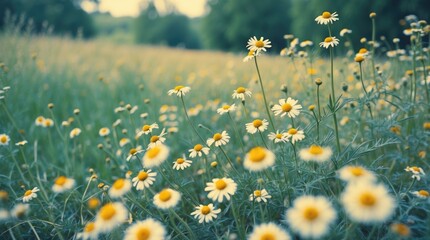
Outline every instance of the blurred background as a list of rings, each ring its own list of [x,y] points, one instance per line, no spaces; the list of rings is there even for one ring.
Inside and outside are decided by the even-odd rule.
[[[0,28],[4,29],[8,24],[22,26],[22,30],[34,33],[46,33],[85,39],[96,38],[123,44],[149,44],[194,49],[213,49],[225,51],[243,51],[248,38],[252,36],[263,36],[271,40],[275,50],[279,50],[285,46],[284,34],[293,34],[301,40],[323,41],[328,29],[316,25],[314,18],[324,11],[337,12],[341,20],[334,25],[333,34],[339,36],[340,29],[347,28],[352,30],[351,38],[356,45],[361,37],[371,38],[371,22],[368,14],[373,11],[377,13],[377,34],[387,38],[402,37],[402,31],[409,27],[404,17],[413,14],[420,20],[429,20],[430,0],[380,0],[376,1],[366,0],[268,0],[260,1],[238,0],[0,0]]]

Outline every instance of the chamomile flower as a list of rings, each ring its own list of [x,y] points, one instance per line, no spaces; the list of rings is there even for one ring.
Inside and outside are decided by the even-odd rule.
[[[35,120],[35,125],[38,126],[43,126],[44,124],[45,118],[42,116],[38,116]]]
[[[10,141],[10,137],[8,135],[4,134],[0,134],[0,145],[6,146],[8,145]]]
[[[275,104],[271,109],[277,117],[279,115],[282,117],[286,115],[291,118],[294,118],[300,114],[300,109],[301,111],[302,107],[300,104],[296,104],[299,102],[289,97],[288,99],[281,99],[279,100],[279,104]]]
[[[243,58],[243,62],[247,62],[255,57],[256,55],[255,51],[251,50],[249,50],[248,55]]]
[[[58,176],[54,182],[54,186],[53,184],[52,189],[55,193],[60,193],[64,192],[73,188],[75,184],[75,180],[71,178],[68,178],[64,176]]]
[[[261,171],[268,168],[273,166],[275,162],[275,154],[269,150],[265,148],[261,147],[253,147],[246,155],[244,161],[244,168],[248,169],[250,171]]]
[[[118,202],[112,202],[106,204],[100,208],[99,212],[97,213],[95,223],[95,227],[99,232],[104,233],[108,232],[115,228],[126,221],[128,217],[128,213],[127,209],[122,203]]]
[[[285,143],[289,141],[288,137],[286,132],[280,132],[278,129],[275,133],[272,132],[268,134],[268,138],[275,143]]]
[[[201,157],[202,155],[203,154],[208,155],[210,148],[206,147],[205,147],[201,144],[196,144],[193,148],[188,150],[190,152],[189,157],[194,158],[197,156]]]
[[[191,160],[187,160],[184,155],[184,157],[183,158],[179,158],[175,161],[173,163],[173,169],[178,170],[184,170],[184,169],[189,167],[189,165],[190,167],[192,162]]]
[[[156,207],[162,209],[166,209],[171,208],[177,205],[181,198],[181,193],[172,189],[168,188],[166,188],[161,191],[154,196],[153,201]]]
[[[39,187],[35,187],[31,190],[28,190],[25,192],[23,197],[22,198],[22,199],[24,203],[28,202],[34,198],[38,197],[37,196],[37,192],[38,192],[41,190],[37,188]]]
[[[334,47],[338,45],[339,43],[339,39],[335,38],[337,37],[331,36],[333,37],[326,37],[323,42],[320,42],[320,47],[322,47],[326,48],[326,49],[330,47]]]
[[[232,180],[234,179],[223,177],[225,178],[215,178],[210,182],[206,183],[205,191],[208,192],[208,198],[212,199],[214,201],[223,202],[224,198],[227,200],[230,200],[231,196],[235,194],[237,188],[237,184]]]
[[[213,144],[217,147],[224,145],[226,145],[229,141],[230,137],[226,131],[221,132],[223,133],[215,133],[211,139],[210,137],[207,141],[207,145],[210,146]]]
[[[18,203],[11,209],[10,214],[12,217],[20,219],[26,216],[30,209],[29,204],[24,204]]]
[[[416,191],[410,192],[417,197],[425,199],[430,197],[430,193],[428,191],[424,190],[418,190],[420,191]]]
[[[348,34],[351,34],[352,32],[352,30],[344,28],[344,30],[343,28],[340,32],[340,36],[343,37]]]
[[[223,113],[228,113],[235,110],[236,108],[235,104],[230,105],[226,104],[223,105],[223,106],[217,109],[217,113],[221,115],[225,114]]]
[[[313,42],[309,40],[306,40],[300,43],[300,47],[304,48],[310,46],[308,47],[313,46]]]
[[[166,146],[162,144],[158,145],[157,145],[152,148],[147,150],[142,160],[144,167],[149,168],[156,167],[162,164],[167,158],[169,154],[169,148]]]
[[[27,144],[28,142],[25,140],[18,142],[14,145],[19,146],[23,146]]]
[[[72,129],[69,135],[70,138],[72,139],[80,135],[81,133],[81,129],[79,128],[75,128],[73,129]]]
[[[10,218],[10,214],[8,210],[1,208],[0,209],[0,222],[2,222],[6,221]]]
[[[46,128],[52,127],[54,126],[54,122],[53,120],[49,118],[45,118],[43,122],[43,125],[42,126]]]
[[[249,123],[246,124],[246,129],[248,133],[254,134],[258,131],[260,132],[264,132],[267,128],[269,124],[269,122],[265,119],[261,120],[259,119],[255,119],[253,122]]]
[[[328,233],[331,224],[335,221],[336,217],[336,212],[333,207],[329,200],[324,197],[320,196],[303,196],[296,199],[293,203],[293,207],[287,210],[286,215],[286,219],[289,225],[293,231],[297,233],[304,238],[318,238],[322,237]]]
[[[129,153],[126,159],[128,161],[129,161],[133,158],[138,156],[136,155],[144,151],[141,146],[137,146],[136,148],[131,148],[129,151]]]
[[[408,166],[405,170],[405,171],[410,172],[412,172],[412,178],[418,180],[416,181],[420,181],[421,177],[421,176],[425,176],[425,173],[421,167],[414,166],[410,167]]]
[[[158,221],[154,219],[150,218],[147,219],[143,221],[139,221],[135,223],[126,229],[125,233],[124,240],[162,240],[166,239],[166,230],[164,226]]]
[[[154,182],[157,175],[157,173],[152,171],[151,169],[146,170],[148,171],[142,170],[140,171],[137,176],[132,179],[133,185],[135,188],[136,186],[136,190],[142,190],[151,186]]]
[[[99,134],[101,137],[105,137],[109,135],[110,133],[110,129],[106,127],[104,127],[99,130]]]
[[[254,36],[249,39],[247,43],[247,49],[250,50],[254,51],[257,55],[262,51],[266,52],[267,51],[266,48],[271,48],[271,42],[269,39],[265,39],[262,37],[259,38],[261,39],[258,39]]]
[[[358,181],[348,184],[341,196],[341,201],[346,212],[350,219],[356,222],[367,223],[385,222],[394,212],[396,205],[394,198],[389,194],[387,188],[381,184],[377,184],[367,181]]]
[[[315,21],[319,24],[324,25],[331,24],[335,21],[339,20],[338,15],[336,12],[331,13],[326,11],[319,16],[315,18]]]
[[[130,143],[130,139],[128,138],[121,138],[119,142],[119,146],[122,147],[129,143]]]
[[[266,189],[261,189],[263,190],[255,190],[251,195],[250,193],[249,200],[252,201],[256,200],[254,201],[260,202],[262,201],[266,203],[272,196],[270,195],[269,194]]]
[[[126,193],[130,191],[131,187],[131,183],[128,179],[120,178],[114,182],[109,190],[109,196],[113,198],[119,198],[126,194]]]
[[[166,138],[164,136],[168,133],[165,130],[165,128],[163,128],[161,133],[159,134],[161,135],[155,135],[151,136],[150,141],[150,143],[148,145],[148,149],[153,148],[155,146],[163,144],[165,142]]]
[[[287,232],[279,226],[274,223],[269,222],[271,223],[264,223],[254,227],[253,231],[249,234],[247,239],[250,240],[264,240],[268,239],[273,240],[290,240],[291,238]]]
[[[251,91],[243,87],[237,87],[239,88],[235,89],[233,94],[232,95],[233,99],[240,99],[241,101],[245,101],[245,96],[251,97],[252,93]]]
[[[345,166],[338,170],[338,175],[340,179],[347,182],[362,181],[364,180],[369,181],[374,181],[376,180],[376,176],[370,171],[360,166],[354,166],[348,165],[350,166]]]
[[[294,128],[290,128],[287,133],[287,137],[290,139],[292,144],[294,144],[299,141],[302,141],[305,137],[304,132],[305,131]]]
[[[330,147],[324,147],[317,145],[311,145],[309,148],[301,149],[299,153],[300,158],[305,161],[313,161],[321,163],[326,161],[330,159],[332,155],[332,151]]]
[[[147,135],[151,133],[152,133],[153,129],[158,129],[159,127],[157,123],[154,123],[150,125],[145,125],[140,129],[142,130],[138,132],[137,137],[139,137],[144,134]]]
[[[88,222],[85,226],[82,232],[81,232],[76,235],[77,239],[90,240],[94,240],[98,238],[98,232],[96,228],[95,222]]]
[[[217,218],[217,216],[221,211],[221,209],[216,209],[212,203],[211,204],[205,205],[200,205],[195,207],[196,210],[191,213],[194,217],[199,219],[199,223],[203,223],[203,222],[207,223],[213,221],[213,219]]]
[[[191,89],[190,87],[182,86],[183,85],[179,85],[177,86],[173,89],[169,90],[168,93],[169,96],[175,94],[179,97],[185,96]]]

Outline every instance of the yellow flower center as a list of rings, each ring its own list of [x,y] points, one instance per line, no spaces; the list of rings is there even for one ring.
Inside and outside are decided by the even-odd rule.
[[[148,177],[148,173],[144,171],[143,171],[139,172],[139,173],[137,177],[140,181],[143,181],[147,179]]]
[[[194,146],[194,150],[198,152],[202,150],[203,146],[201,144],[197,144]]]
[[[257,42],[256,40],[255,46],[258,48],[263,48],[265,45],[263,41],[259,40]]]
[[[230,107],[230,105],[225,105],[222,107],[224,110],[228,110]]]
[[[292,105],[288,103],[286,103],[281,106],[283,112],[290,112],[292,109]]]
[[[322,17],[325,19],[329,19],[331,17],[331,13],[326,11],[327,12],[323,12]]]
[[[95,224],[94,222],[91,222],[87,223],[84,229],[84,232],[92,232],[95,228]]]
[[[376,201],[376,199],[374,195],[370,193],[366,192],[364,193],[360,196],[360,200],[359,198],[361,204],[366,206],[370,207],[374,205],[375,205]]]
[[[150,126],[148,125],[144,125],[142,128],[142,130],[146,132],[146,131],[150,130]]]
[[[116,210],[113,204],[112,203],[108,203],[100,209],[100,217],[104,220],[109,220],[116,214]]]
[[[290,135],[294,135],[298,132],[297,129],[293,128],[292,128],[288,130],[288,132]]]
[[[314,207],[309,207],[305,209],[303,213],[305,219],[309,221],[312,221],[316,219],[319,215],[319,211]]]
[[[261,120],[257,119],[253,121],[253,126],[256,128],[258,128],[263,125],[263,121]]]
[[[249,160],[252,162],[256,162],[254,163],[260,162],[264,160],[266,156],[266,152],[264,148],[260,147],[255,147],[249,151]]]
[[[260,240],[276,240],[276,236],[275,238],[274,234],[270,233],[263,233],[265,234],[261,235]]]
[[[248,52],[248,56],[254,56],[254,52],[255,51],[251,50]]]
[[[7,137],[4,135],[3,134],[0,138],[0,142],[2,143],[6,143],[7,141]]]
[[[181,85],[178,86],[177,85],[174,89],[175,91],[179,91],[183,88],[185,87]]]
[[[246,92],[246,89],[243,87],[238,87],[236,90],[237,93],[242,94]]]
[[[220,179],[216,181],[215,184],[216,189],[221,190],[225,189],[227,186],[227,184],[224,180]]]
[[[201,209],[201,213],[204,215],[206,215],[210,213],[211,211],[211,209],[207,206],[203,206]]]
[[[136,239],[139,240],[148,240],[150,237],[151,233],[150,229],[146,228],[148,227],[143,227],[138,230],[137,229],[136,235]]]
[[[162,202],[166,202],[171,199],[172,195],[170,191],[167,189],[162,190],[159,194],[159,198]]]
[[[222,135],[219,133],[217,133],[213,135],[213,139],[216,141],[218,141],[222,139]]]
[[[257,197],[261,197],[261,191],[259,190],[255,190],[254,192],[254,196]]]
[[[309,153],[313,154],[314,155],[319,155],[323,153],[323,148],[317,145],[311,145],[311,147],[309,149]]]
[[[47,127],[51,126],[51,121],[47,120],[45,120],[45,124]]]
[[[409,236],[410,232],[410,230],[408,226],[404,224],[398,223],[394,223],[396,224],[391,225],[391,229],[396,233],[401,236]]]
[[[355,62],[359,62],[359,63],[364,61],[364,57],[360,55],[358,57],[357,55],[354,59]]]
[[[333,38],[331,37],[326,37],[324,41],[325,43],[329,43],[333,41]]]
[[[99,206],[100,202],[97,198],[90,198],[88,201],[88,206],[90,209],[94,209]]]
[[[153,144],[154,143],[158,141],[159,140],[159,136],[155,135],[151,137],[150,140]]]
[[[160,152],[161,151],[159,147],[155,146],[157,147],[154,147],[150,149],[146,152],[146,156],[151,159],[155,158]]]
[[[277,140],[278,139],[282,139],[283,135],[279,133],[277,134],[276,135]]]
[[[412,170],[416,172],[420,172],[420,168],[419,168],[415,166],[411,167]]]
[[[113,187],[113,188],[119,190],[123,188],[125,184],[125,180],[123,179],[118,179],[114,182]]]
[[[360,167],[351,167],[350,170],[351,174],[357,177],[364,175],[364,169]]]
[[[32,190],[27,190],[24,195],[25,197],[31,195],[33,193]]]
[[[61,186],[63,186],[66,182],[67,178],[65,176],[61,176],[59,177],[55,180],[55,184]]]
[[[369,51],[365,48],[361,48],[359,51],[360,54],[364,54],[368,52]]]
[[[136,148],[132,148],[131,150],[130,148],[129,154],[131,155],[135,155],[137,153],[137,149]]]
[[[102,134],[106,134],[108,131],[108,129],[106,128],[102,128],[101,131]]]
[[[182,158],[178,158],[176,161],[177,164],[182,164],[186,161]]]
[[[35,120],[39,123],[43,123],[44,120],[46,120],[42,117],[39,117]]]
[[[419,192],[418,190],[418,194],[425,197],[429,197],[430,195],[428,191],[424,190],[420,190]]]

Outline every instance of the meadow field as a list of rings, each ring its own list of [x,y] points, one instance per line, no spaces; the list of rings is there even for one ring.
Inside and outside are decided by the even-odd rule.
[[[429,160],[430,114],[429,81],[429,25],[422,21],[412,23],[404,41],[369,36],[353,49],[348,44],[348,33],[321,36],[322,45],[285,35],[285,49],[280,53],[270,52],[270,35],[244,41],[242,54],[117,44],[98,40],[89,41],[51,36],[47,34],[31,35],[9,28],[0,35],[0,239],[313,239],[427,239],[430,235]]]

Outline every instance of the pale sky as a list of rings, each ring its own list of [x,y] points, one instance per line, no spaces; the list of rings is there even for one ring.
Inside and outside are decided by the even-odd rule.
[[[137,16],[140,11],[140,5],[143,0],[100,0],[99,9],[102,12],[110,12],[114,17],[129,16]],[[197,17],[202,16],[205,12],[205,8],[206,0],[155,0],[155,3],[158,9],[163,9],[164,4],[162,3],[165,1],[173,3],[178,10],[180,12],[190,17]],[[82,8],[89,12],[96,10],[94,4],[88,1],[82,1]]]

